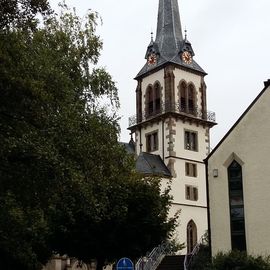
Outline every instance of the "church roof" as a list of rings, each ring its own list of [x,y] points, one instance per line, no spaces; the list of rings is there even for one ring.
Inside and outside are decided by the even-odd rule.
[[[186,68],[190,69],[206,74],[204,70],[193,60],[191,64],[187,64],[182,60],[180,56],[183,51],[189,51],[193,57],[194,53],[190,42],[186,38],[183,38],[178,4],[178,0],[159,0],[159,5],[157,27],[156,37],[155,41],[151,40],[146,53],[145,58],[147,59],[151,53],[155,53],[157,56],[157,63],[154,65],[148,65],[147,62],[138,74],[137,74],[136,78],[138,78],[153,70],[163,67],[166,63],[170,63],[182,66]]]
[[[124,146],[126,151],[127,151],[128,154],[135,154],[135,145],[133,141],[134,140],[130,140],[128,143],[124,142],[120,142],[120,144]]]
[[[166,177],[171,177],[171,174],[169,170],[159,155],[150,154],[150,153],[149,153],[144,152],[140,153],[136,161],[136,170],[141,173],[151,175],[158,175]]]
[[[146,175],[157,175],[167,177],[171,177],[171,174],[168,168],[163,161],[159,155],[152,154],[144,152],[141,152],[137,158],[136,159],[136,171],[140,173],[142,173]],[[131,139],[129,143],[124,142],[120,142],[121,145],[124,146],[128,154],[131,154],[135,156],[135,144],[133,140],[132,141]]]
[[[178,4],[177,0],[160,0],[159,3],[158,17],[157,28],[156,39],[155,41],[158,46],[160,54],[167,59],[171,59],[180,51],[183,40]]]

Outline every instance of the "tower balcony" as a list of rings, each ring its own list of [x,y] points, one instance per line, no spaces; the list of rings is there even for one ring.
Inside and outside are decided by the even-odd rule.
[[[203,110],[195,106],[191,108],[186,106],[184,106],[179,103],[163,103],[158,110],[154,111],[150,110],[151,111],[146,112],[139,118],[135,115],[129,117],[129,127],[136,126],[136,125],[160,116],[169,113],[173,113],[183,117],[201,121],[208,122],[213,125],[217,124],[216,123],[216,117],[215,112]]]

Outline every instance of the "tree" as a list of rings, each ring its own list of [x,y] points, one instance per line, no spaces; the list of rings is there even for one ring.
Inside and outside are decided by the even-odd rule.
[[[104,68],[98,68],[97,64],[102,46],[100,39],[95,33],[98,17],[97,13],[91,12],[82,20],[63,5],[63,10],[59,17],[54,13],[45,17],[42,26],[32,28],[13,25],[0,32],[0,87],[1,91],[0,112],[0,260],[7,269],[40,269],[54,252],[76,257],[87,262],[91,259],[98,259],[99,268],[123,254],[129,255],[134,258],[142,254],[169,236],[175,225],[176,219],[167,219],[171,198],[167,191],[160,193],[160,179],[146,179],[134,172],[134,161],[118,143],[119,128],[115,111],[119,105],[116,86],[111,77]],[[101,106],[99,101],[105,98],[112,106]],[[26,16],[31,23],[37,10],[35,8],[30,16]],[[18,21],[25,21],[24,12]],[[131,243],[125,247],[126,239]]]
[[[48,0],[1,0],[0,5],[0,29],[8,28],[13,27],[21,27],[25,28],[31,27],[35,27],[37,23],[36,16],[38,14],[44,15],[52,13],[51,11]]]

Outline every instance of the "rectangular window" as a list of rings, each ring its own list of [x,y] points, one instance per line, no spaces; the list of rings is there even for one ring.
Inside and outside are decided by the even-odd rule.
[[[156,131],[157,132],[153,132],[149,134],[146,134],[146,151],[148,152],[152,152],[158,150],[158,132]]]
[[[187,184],[185,188],[186,194],[186,199],[188,200],[197,201],[198,199],[198,188],[193,186],[188,186]]]
[[[197,177],[197,164],[186,162],[185,165],[185,172],[186,176],[195,177]]]
[[[189,131],[185,130],[185,149],[194,151],[198,151],[198,143],[197,132],[191,131]]]

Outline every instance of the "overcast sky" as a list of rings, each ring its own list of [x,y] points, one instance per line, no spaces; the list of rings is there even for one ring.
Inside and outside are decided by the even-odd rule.
[[[214,147],[263,88],[263,82],[270,78],[270,0],[178,0],[182,27],[188,30],[188,39],[193,47],[196,62],[208,73],[206,77],[208,110],[215,112],[218,125],[211,129],[211,146]],[[158,0],[65,0],[70,7],[76,7],[78,13],[83,16],[89,8],[98,12],[102,18],[103,24],[97,30],[104,43],[103,51],[99,64],[106,67],[117,83],[121,105],[119,113],[122,118],[121,123],[121,141],[129,141],[129,133],[126,129],[128,125],[128,117],[135,114],[135,95],[136,83],[133,79],[145,63],[144,56],[150,40],[150,34],[152,30],[155,36],[157,20]],[[53,7],[56,8],[58,0],[50,0]]]

